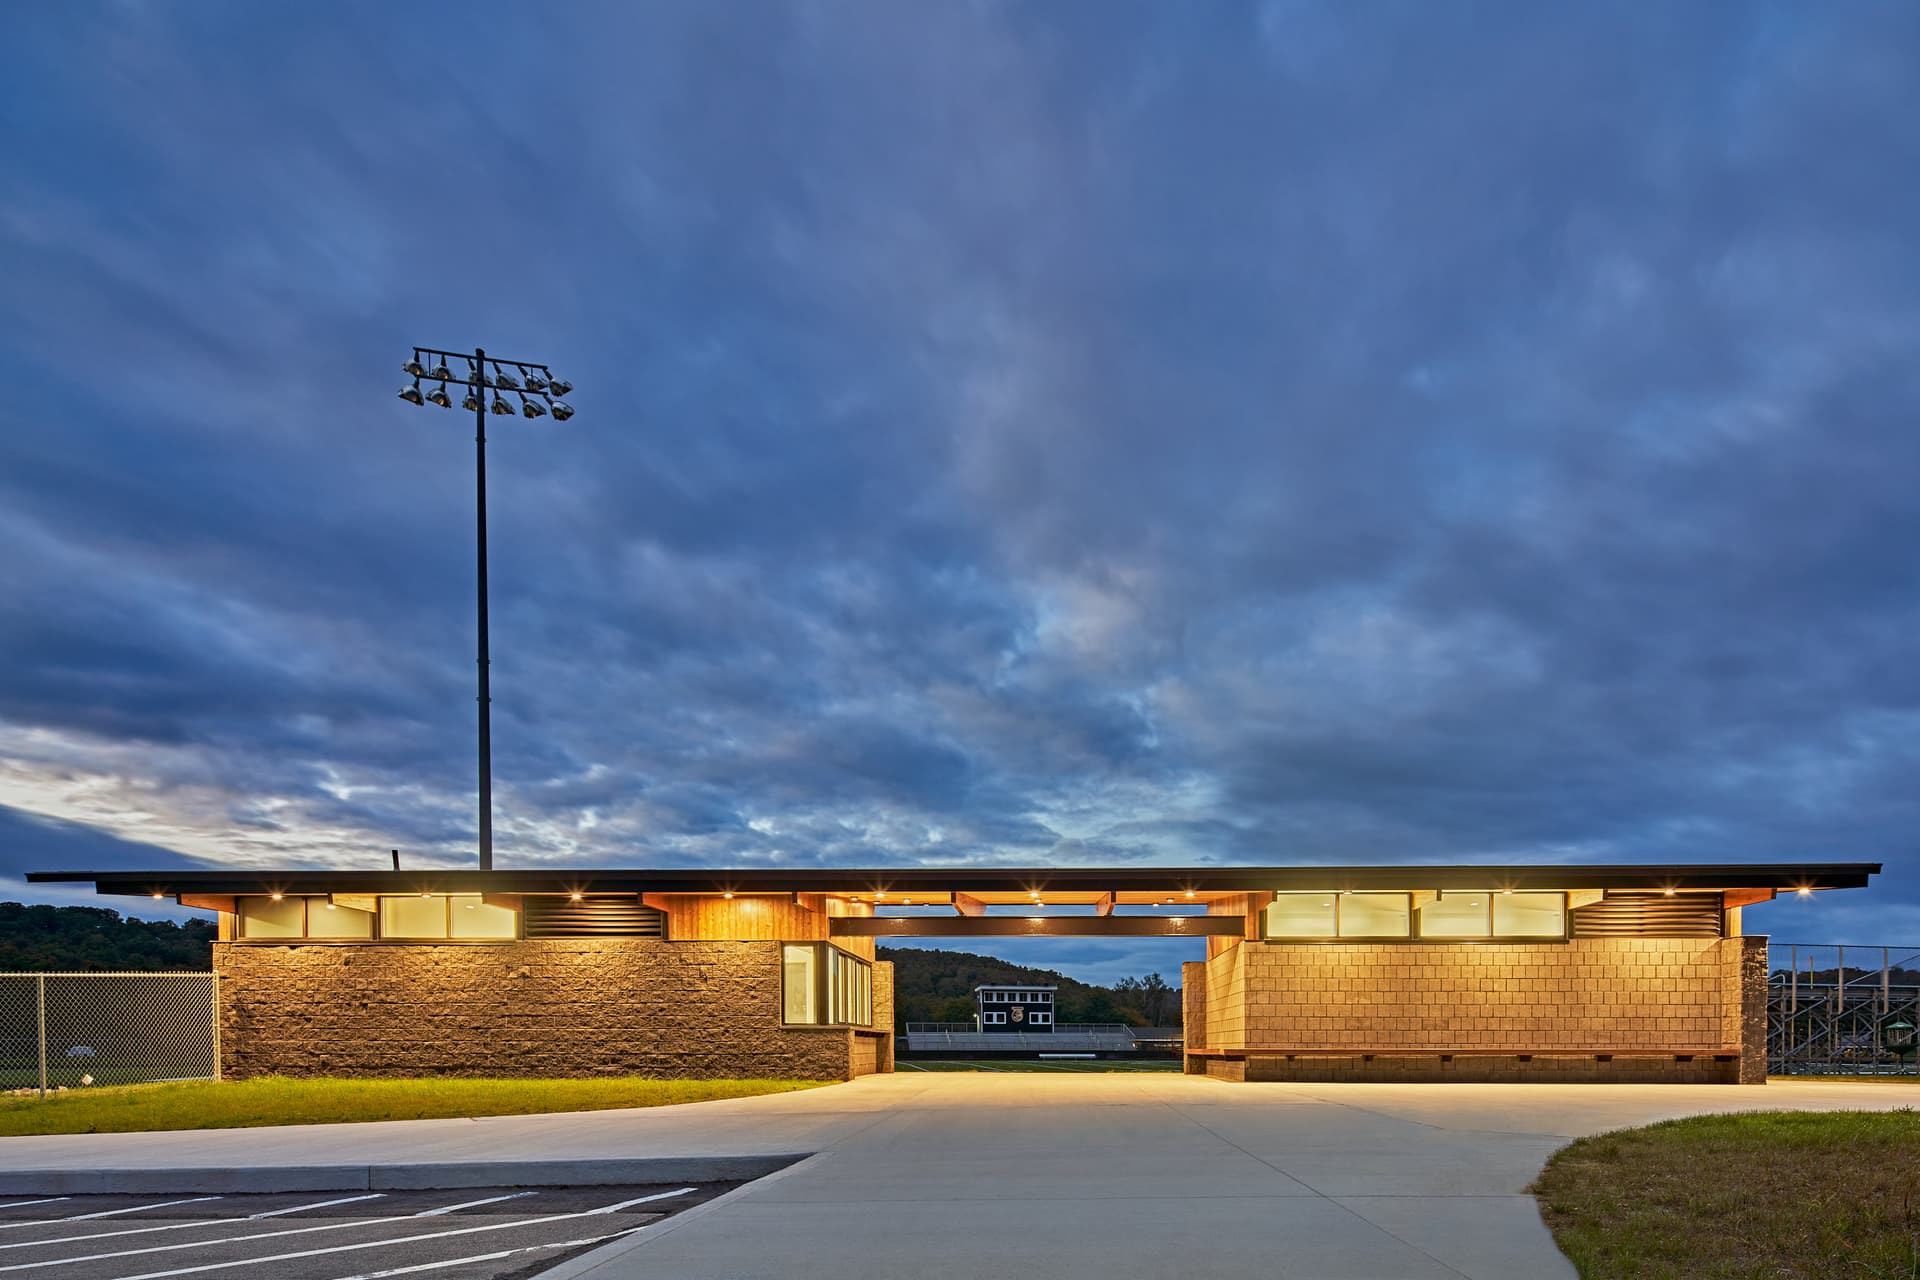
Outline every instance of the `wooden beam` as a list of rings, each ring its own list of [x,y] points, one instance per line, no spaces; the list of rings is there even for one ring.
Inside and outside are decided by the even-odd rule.
[[[1245,921],[1240,915],[1198,916],[999,916],[967,917],[853,917],[832,919],[829,923],[830,937],[945,937],[968,938],[1010,937],[1165,936],[1242,936]]]
[[[1112,915],[1115,902],[1115,895],[1111,892],[1106,892],[1095,902],[1095,916],[1100,917],[1107,917]]]
[[[669,895],[654,893],[647,893],[643,892],[640,896],[643,905],[672,915],[674,905]]]
[[[519,894],[489,893],[482,893],[482,900],[485,905],[504,908],[518,912],[523,908],[523,895]]]
[[[1741,890],[1728,890],[1724,895],[1724,908],[1731,909],[1773,900],[1777,897],[1777,889],[1743,889]]]
[[[236,910],[235,898],[230,895],[214,895],[183,893],[177,896],[181,905],[199,909],[231,913]]]
[[[954,909],[958,915],[973,917],[982,917],[986,915],[985,905],[977,898],[971,895],[959,892],[955,892],[952,896]]]

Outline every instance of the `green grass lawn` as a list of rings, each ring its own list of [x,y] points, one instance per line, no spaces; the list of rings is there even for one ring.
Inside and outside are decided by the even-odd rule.
[[[551,1079],[299,1079],[267,1077],[237,1082],[198,1081],[75,1090],[49,1097],[0,1097],[0,1136],[153,1131],[520,1114],[645,1107],[809,1089],[826,1082],[772,1079],[667,1080],[635,1078]]]
[[[1702,1280],[1821,1277],[1879,1280],[1920,1277],[1920,1113],[1908,1108],[1893,1112],[1755,1113],[1690,1118],[1580,1139],[1554,1155],[1532,1189],[1555,1239],[1585,1280]]]

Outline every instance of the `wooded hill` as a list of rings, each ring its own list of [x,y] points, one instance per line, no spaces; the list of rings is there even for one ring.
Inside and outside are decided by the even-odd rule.
[[[1156,973],[1138,979],[1128,978],[1111,988],[1082,983],[1057,972],[1012,964],[992,957],[959,951],[880,947],[878,957],[895,965],[895,1017],[897,1029],[911,1022],[973,1022],[975,1010],[972,988],[984,984],[1056,985],[1056,1021],[1062,1023],[1124,1023],[1136,1026],[1171,1026],[1180,1022],[1180,992]]]
[[[112,909],[0,902],[0,971],[205,971],[211,968],[211,943],[215,940],[216,926],[212,920],[195,919],[180,923],[125,918]]]

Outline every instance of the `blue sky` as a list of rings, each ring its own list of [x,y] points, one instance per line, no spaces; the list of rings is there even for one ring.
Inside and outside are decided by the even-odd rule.
[[[1786,939],[1913,943],[1920,892],[1920,429],[1920,9],[1910,4],[1314,4],[268,5],[206,2],[25,7],[0,58],[0,336],[0,897],[27,896],[22,869],[179,864],[380,866],[393,845],[418,864],[472,856],[471,443],[465,418],[394,399],[414,342],[547,360],[578,385],[572,422],[499,420],[490,448],[499,863],[771,865],[1869,859],[1889,864],[1876,890],[1756,910],[1750,923]],[[1031,956],[1098,977],[1171,962],[1155,951],[1061,944]]]

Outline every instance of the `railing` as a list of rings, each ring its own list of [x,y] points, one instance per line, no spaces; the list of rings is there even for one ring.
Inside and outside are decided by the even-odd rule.
[[[0,1090],[45,1094],[51,1091],[163,1080],[218,1078],[219,1048],[214,1013],[217,976],[209,972],[165,973],[0,973]]]
[[[905,1025],[905,1034],[975,1034],[981,1029],[971,1022],[910,1022]],[[1052,1034],[1099,1034],[1132,1036],[1136,1030],[1126,1024],[1081,1024],[1061,1023],[1056,1025]]]
[[[1915,1047],[1916,1027],[1920,1027],[1920,948],[1770,943],[1769,950],[1767,1069],[1779,1075],[1915,1074],[1920,1057]]]

